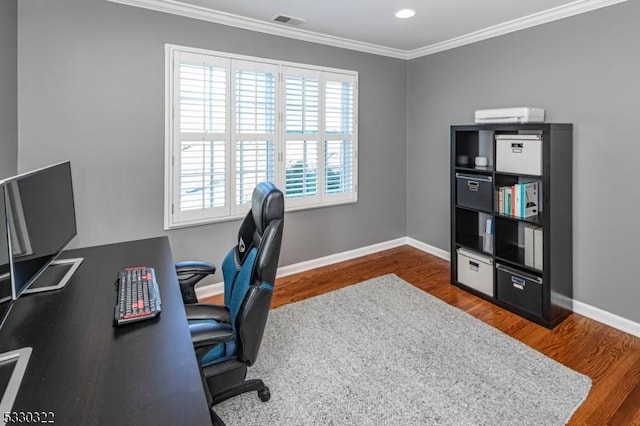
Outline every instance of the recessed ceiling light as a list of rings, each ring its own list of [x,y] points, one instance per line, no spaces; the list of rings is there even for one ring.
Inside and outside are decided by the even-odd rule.
[[[414,10],[410,9],[401,9],[395,13],[395,17],[402,19],[410,18],[414,16],[415,16],[416,12]]]

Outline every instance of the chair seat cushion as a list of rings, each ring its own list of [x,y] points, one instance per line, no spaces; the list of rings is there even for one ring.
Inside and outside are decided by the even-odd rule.
[[[199,346],[199,342],[206,342],[212,346],[199,360],[202,367],[206,367],[210,365],[222,362],[236,356],[236,347],[235,336],[232,329],[229,324],[219,322],[210,318],[206,320],[189,320],[189,326],[195,346]]]
[[[207,304],[192,304],[188,305],[184,305],[188,321],[197,320],[203,320],[212,319],[222,323],[230,323],[230,317],[228,309],[224,306]]]

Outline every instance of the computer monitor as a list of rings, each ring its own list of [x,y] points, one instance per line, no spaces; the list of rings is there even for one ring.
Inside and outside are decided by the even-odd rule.
[[[10,178],[4,181],[4,195],[6,207],[7,227],[12,287],[12,296],[14,300],[24,293],[57,289],[64,286],[80,263],[82,259],[73,259],[68,262],[54,262],[66,246],[77,234],[72,180],[70,162],[63,162]]]

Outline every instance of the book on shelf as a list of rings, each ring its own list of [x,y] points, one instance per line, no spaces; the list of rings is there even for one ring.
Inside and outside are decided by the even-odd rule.
[[[515,216],[516,210],[515,212],[516,202],[515,196],[516,198],[515,186],[511,186],[509,189],[511,196],[510,214],[511,216]]]
[[[524,262],[525,266],[531,267],[539,270],[543,270],[543,249],[544,245],[543,236],[543,228],[538,226],[527,224],[524,228]]]
[[[525,265],[530,267],[534,267],[535,263],[534,262],[534,231],[535,227],[531,225],[526,225],[524,228],[524,261]]]
[[[499,187],[496,194],[497,202],[497,210],[499,214],[521,218],[525,218],[537,215],[539,212],[539,191],[540,183],[538,181],[520,183],[509,186]]]
[[[539,181],[535,181],[522,184],[522,205],[523,217],[528,217],[533,216],[538,214],[539,196],[539,190],[538,192],[539,185]]]
[[[543,231],[542,227],[536,227],[534,230],[534,266],[536,269],[543,270]]]
[[[522,184],[515,184],[512,188],[514,200],[513,207],[514,205],[513,212],[513,216],[518,217],[522,217],[523,207],[522,209],[523,197],[522,191],[523,187]]]
[[[483,251],[490,253],[493,253],[493,243],[494,225],[494,221],[492,216],[486,219],[485,231],[483,234]]]
[[[487,234],[493,235],[494,233],[493,227],[494,229],[493,221],[493,217],[489,217],[486,221],[486,226],[485,230]]]

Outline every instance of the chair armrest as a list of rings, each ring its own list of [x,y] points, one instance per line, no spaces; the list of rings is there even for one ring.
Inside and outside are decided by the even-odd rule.
[[[175,267],[184,303],[187,304],[197,303],[198,302],[195,290],[195,285],[205,277],[215,273],[216,269],[215,265],[207,262],[197,261],[184,261],[175,263]]]
[[[201,275],[205,276],[214,274],[216,271],[216,266],[211,263],[207,262],[199,261],[183,261],[175,263],[176,271],[178,275]]]
[[[195,349],[201,348],[207,346],[212,346],[221,343],[231,341],[234,335],[233,328],[228,324],[222,324],[211,321],[207,322],[190,323],[189,327],[193,344]]]
[[[224,306],[220,305],[202,304],[191,304],[185,305],[185,309],[188,320],[205,320],[212,319],[222,323],[230,323],[230,315],[228,309]]]

